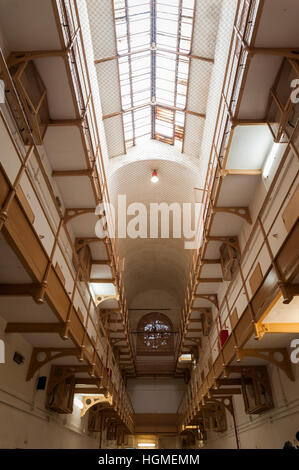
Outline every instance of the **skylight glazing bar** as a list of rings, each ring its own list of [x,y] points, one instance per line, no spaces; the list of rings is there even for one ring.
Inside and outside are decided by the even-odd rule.
[[[122,27],[124,22],[123,14],[123,10],[122,4],[124,0],[112,0],[112,8],[114,23],[114,32],[116,52],[119,50],[118,45],[118,39],[119,31]],[[118,77],[120,89],[120,95],[121,107],[123,107],[123,103],[121,89],[121,78],[120,61],[117,55],[117,63]],[[124,119],[122,112],[121,117],[123,133],[124,152],[125,154],[127,150],[126,139],[126,131]]]
[[[156,110],[156,29],[157,25],[156,18],[156,0],[151,0],[151,138],[154,139],[155,137]]]
[[[194,2],[194,0],[190,0],[193,1],[193,6],[192,18],[191,33],[189,30],[190,40],[190,47],[189,52],[191,56],[192,54],[192,50],[194,35],[194,20],[196,13],[196,2]],[[187,110],[188,108],[188,93],[190,78],[191,63],[190,62],[189,64],[187,77],[186,88],[186,102],[185,104]],[[183,154],[184,153],[185,139],[185,122],[183,126],[182,139],[182,146],[181,150]],[[186,121],[186,112],[184,115],[184,121]],[[190,61],[191,62],[191,59],[189,59]]]
[[[135,145],[136,139],[142,135],[149,135],[153,138],[172,144],[183,139],[186,105],[187,85],[189,72],[192,32],[193,28],[194,0],[123,0],[115,0],[114,4],[116,23],[117,53],[120,71],[120,82],[126,143],[127,147]],[[136,109],[141,106],[148,106],[148,110],[142,110],[142,117]]]
[[[176,60],[175,83],[174,104],[175,108],[177,106],[177,102],[178,82],[178,74],[180,57],[178,55],[180,47],[180,42],[182,27],[182,10],[183,0],[180,0],[179,5],[178,25],[177,34],[177,48],[176,52],[177,52]],[[175,143],[176,129],[175,130],[176,124],[175,113],[173,113],[173,144]]]
[[[134,105],[133,94],[132,73],[132,56],[130,55],[131,51],[131,46],[130,27],[130,23],[128,7],[128,0],[125,0],[125,14],[126,22],[127,36],[128,58],[129,74],[128,72],[129,77],[130,97],[130,102],[132,108]],[[136,143],[135,134],[135,125],[133,111],[131,111],[132,132],[133,136],[132,137],[133,145],[134,147]]]

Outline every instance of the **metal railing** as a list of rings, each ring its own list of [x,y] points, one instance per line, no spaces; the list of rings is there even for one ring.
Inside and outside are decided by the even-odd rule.
[[[105,330],[97,311],[97,306],[89,287],[88,282],[79,282],[79,273],[75,272],[72,262],[72,257],[77,257],[72,241],[64,224],[62,215],[46,171],[42,163],[42,156],[30,128],[3,55],[1,50],[0,59],[1,73],[8,91],[12,96],[15,109],[23,124],[28,138],[29,146],[25,146],[14,120],[13,115],[8,106],[2,106],[1,116],[13,143],[17,157],[19,170],[15,179],[11,180],[12,190],[1,211],[8,211],[11,202],[20,184],[21,178],[26,176],[31,186],[30,190],[37,200],[47,224],[50,242],[50,250],[42,239],[41,241],[48,258],[48,267],[42,282],[46,282],[46,277],[58,251],[62,257],[67,272],[71,290],[66,292],[73,305],[76,297],[77,302],[83,308],[85,315],[83,322],[84,330],[84,337],[82,343],[82,352],[84,349],[87,336],[92,346],[91,363],[95,366],[101,361],[105,382],[116,403],[121,404],[123,419],[132,430],[133,416],[133,407],[127,394],[123,380],[109,342],[105,341]],[[97,132],[94,110],[90,108],[92,102],[91,93],[84,109],[83,116],[89,124],[85,129],[85,133],[89,142],[91,161],[96,162],[98,186],[103,192],[105,198],[109,201],[103,163],[98,157],[100,150],[99,138]],[[126,324],[128,318],[121,275],[117,281],[117,285],[124,310],[126,314]],[[115,241],[111,240],[111,252],[116,266],[119,261],[116,254]],[[40,181],[44,184],[42,193],[35,171],[38,167]],[[106,366],[112,371],[108,376]],[[90,128],[92,128],[95,136],[91,136]],[[90,124],[92,119],[87,115],[93,116],[93,124]],[[81,103],[78,91],[78,103]],[[93,143],[98,142],[97,148]],[[88,75],[86,70],[86,80]]]

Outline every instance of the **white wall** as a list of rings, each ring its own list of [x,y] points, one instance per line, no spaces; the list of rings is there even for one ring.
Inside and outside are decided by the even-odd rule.
[[[26,383],[26,376],[31,354],[32,346],[18,334],[4,334],[5,322],[0,316],[0,337],[5,343],[5,363],[0,365],[0,448],[99,448],[99,434],[87,436],[87,417],[80,419],[80,409],[75,406],[72,415],[62,415],[46,410],[44,406],[46,398],[46,391],[36,391],[36,383],[38,375],[49,376],[51,364],[44,366],[32,380]],[[14,351],[21,353],[25,358],[24,364],[18,365],[13,360]]]
[[[176,413],[185,390],[186,385],[182,379],[156,379],[153,378],[149,379],[132,379],[128,380],[127,388],[135,413],[140,413],[149,414],[162,413],[169,414]]]
[[[260,415],[245,415],[243,396],[234,396],[234,403],[237,428],[239,439],[241,449],[263,449],[272,448],[281,449],[287,440],[294,441],[296,432],[299,430],[299,365],[293,367],[296,378],[296,382],[291,382],[283,371],[273,366],[268,366],[268,371],[272,387],[272,391],[275,407],[274,409]],[[208,433],[208,441],[204,448],[211,449],[215,449],[236,448],[236,441],[233,424],[233,420],[229,412],[227,413],[228,427],[228,431],[224,433]]]

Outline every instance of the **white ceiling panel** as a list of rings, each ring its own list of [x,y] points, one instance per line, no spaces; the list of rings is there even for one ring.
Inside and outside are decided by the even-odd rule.
[[[59,36],[51,0],[1,0],[0,5],[0,24],[10,51],[25,50],[56,50],[61,48]],[[33,30],[33,21],[34,23],[34,34],[32,34]],[[39,20],[34,22],[35,18]]]
[[[246,125],[236,126],[233,131],[233,136],[226,164],[226,169],[260,169],[263,167],[264,161],[272,147],[273,143],[273,138],[271,133],[267,124],[263,124],[261,125]]]
[[[256,55],[251,59],[247,78],[238,115],[238,119],[259,119],[263,120],[265,118],[266,108],[268,101],[270,89],[273,85],[274,80],[278,72],[282,59],[283,58],[271,55]]]
[[[66,207],[73,208],[83,208],[94,207],[95,203],[95,199],[92,190],[89,177],[83,176],[64,176],[55,178],[56,182],[59,187],[64,202]]]
[[[86,159],[82,142],[81,134],[78,126],[48,126],[44,140],[44,145],[53,170],[77,170],[86,168]]]
[[[254,195],[255,190],[259,181],[261,177],[260,175],[229,175],[224,177],[218,199],[217,205],[221,207],[222,206],[249,206],[250,203]]]
[[[0,296],[0,302],[1,316],[5,318],[9,322],[31,322],[46,323],[57,322],[57,319],[47,302],[45,302],[42,304],[38,304],[34,301],[32,297],[28,296],[24,297],[20,296]]]
[[[75,119],[76,115],[74,103],[71,91],[70,84],[64,59],[60,57],[48,57],[45,59],[38,59],[34,61],[43,81],[47,91],[47,98],[50,117],[52,120],[59,119]]]
[[[266,0],[264,4],[257,36],[255,42],[255,47],[274,47],[279,45],[279,47],[293,47],[297,45],[299,41],[298,18],[298,0],[284,0],[283,2],[280,0]]]

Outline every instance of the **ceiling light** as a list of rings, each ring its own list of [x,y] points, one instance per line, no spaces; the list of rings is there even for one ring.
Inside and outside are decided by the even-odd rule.
[[[156,447],[156,444],[154,443],[146,443],[140,442],[142,443],[138,443],[138,447]]]
[[[179,362],[192,362],[192,354],[181,354],[179,357]]]
[[[153,170],[151,180],[151,182],[156,183],[159,181],[159,176],[158,178],[157,170]]]

